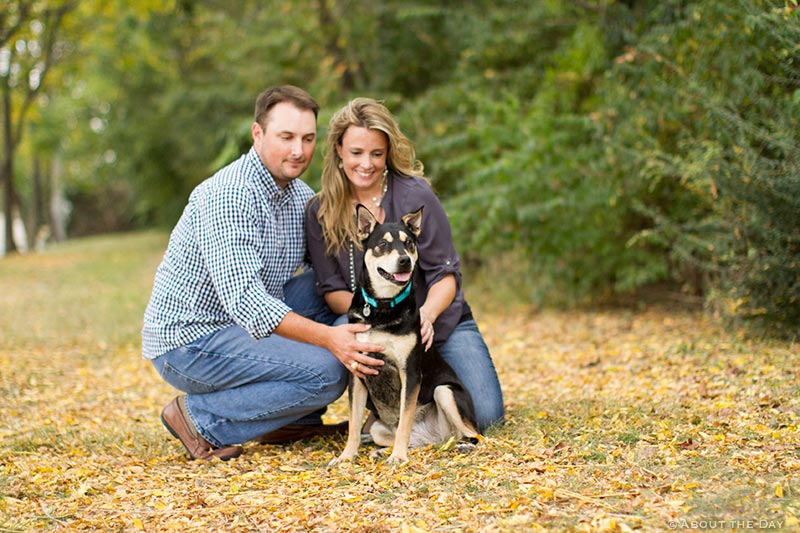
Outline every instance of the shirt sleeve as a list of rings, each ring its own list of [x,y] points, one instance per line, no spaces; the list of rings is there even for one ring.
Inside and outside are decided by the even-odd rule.
[[[341,290],[350,291],[346,276],[349,276],[349,272],[343,273],[340,259],[326,253],[326,245],[322,233],[322,229],[317,217],[319,203],[316,198],[312,198],[307,205],[306,212],[306,238],[310,260],[315,276],[317,292],[322,296],[330,292]]]
[[[460,261],[452,239],[451,227],[445,211],[440,201],[427,183],[419,179],[415,179],[412,193],[405,196],[403,203],[405,207],[404,213],[415,211],[418,207],[423,207],[423,213],[420,237],[418,242],[419,252],[419,263],[424,274],[427,287],[431,286],[449,274],[455,274],[457,284],[460,288]]]
[[[278,325],[290,309],[285,303],[269,294],[260,275],[261,270],[270,267],[263,262],[265,246],[275,245],[264,240],[263,225],[272,221],[260,221],[254,203],[245,190],[230,187],[222,188],[215,193],[208,194],[197,207],[195,226],[205,265],[222,306],[232,318],[255,338],[267,337]]]

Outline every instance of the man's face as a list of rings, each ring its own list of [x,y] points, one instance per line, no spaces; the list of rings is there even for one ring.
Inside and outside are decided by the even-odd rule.
[[[266,116],[264,130],[255,121],[251,127],[255,149],[260,159],[280,187],[285,187],[307,169],[312,159],[316,143],[316,119],[313,111],[301,109],[289,102],[282,102],[275,105]]]

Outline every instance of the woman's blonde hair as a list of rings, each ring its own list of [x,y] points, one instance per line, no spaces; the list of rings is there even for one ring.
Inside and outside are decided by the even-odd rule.
[[[327,244],[326,251],[329,255],[335,255],[351,242],[360,248],[360,242],[356,235],[355,217],[355,208],[352,202],[352,186],[343,169],[339,168],[340,160],[336,147],[341,145],[343,137],[349,127],[354,126],[384,132],[388,142],[387,167],[389,171],[404,177],[414,176],[423,177],[423,164],[417,160],[413,144],[401,131],[395,119],[383,103],[369,98],[355,98],[333,115],[330,121],[321,180],[321,191],[317,195],[319,206],[317,217],[322,227],[322,234]]]

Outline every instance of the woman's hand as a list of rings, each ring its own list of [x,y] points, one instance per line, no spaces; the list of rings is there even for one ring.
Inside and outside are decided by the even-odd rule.
[[[449,274],[437,282],[430,286],[425,302],[420,308],[421,330],[422,341],[426,351],[432,346],[435,334],[433,325],[439,316],[453,301],[456,295],[457,286],[454,274]]]
[[[434,331],[433,322],[436,320],[430,316],[427,312],[420,308],[421,332],[421,339],[426,351],[432,346],[435,332]]]

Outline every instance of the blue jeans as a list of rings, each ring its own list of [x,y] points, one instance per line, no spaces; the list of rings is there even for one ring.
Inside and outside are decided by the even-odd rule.
[[[497,374],[487,346],[474,320],[466,320],[459,323],[444,343],[438,347],[439,352],[456,373],[459,378],[472,397],[479,429],[483,431],[493,424],[502,422],[504,418],[504,408],[502,392]]]
[[[456,373],[460,380],[472,397],[477,421],[480,431],[485,431],[490,425],[504,422],[504,407],[502,391],[496,371],[488,349],[475,321],[470,319],[460,322],[444,343],[437,346],[439,352]],[[346,315],[338,318],[334,324],[348,323]]]
[[[162,378],[176,388],[186,393],[186,407],[192,421],[199,432],[211,445],[222,446],[246,442],[321,410],[341,396],[347,387],[349,372],[330,352],[316,346],[290,340],[277,335],[255,340],[241,327],[234,325],[159,356],[151,361]],[[284,301],[297,313],[318,321],[330,323],[336,318],[315,291],[313,273],[309,272],[289,280],[284,289]]]

